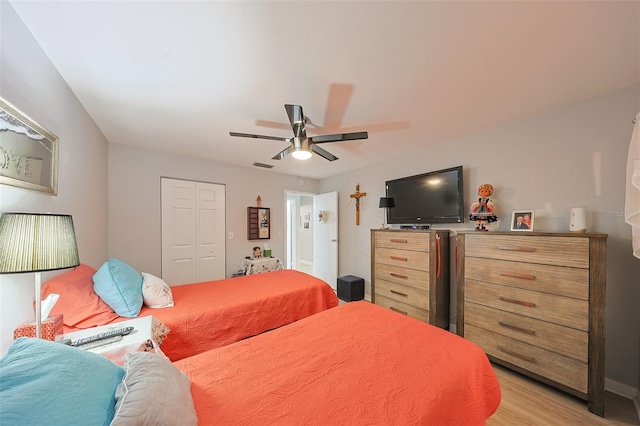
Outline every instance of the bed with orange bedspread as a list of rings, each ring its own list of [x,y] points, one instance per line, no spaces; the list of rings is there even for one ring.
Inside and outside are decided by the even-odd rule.
[[[183,285],[171,286],[174,307],[158,308],[142,307],[139,316],[153,316],[170,329],[161,346],[161,350],[173,361],[228,344],[290,323],[338,305],[338,298],[330,286],[324,281],[303,272],[292,270],[280,270],[266,273]],[[44,297],[51,293],[61,294],[60,301],[54,308],[52,315],[63,314],[65,322],[64,332],[68,333],[132,319],[119,316],[99,298],[93,289],[92,275],[97,271],[84,264],[72,271],[48,281],[43,288]]]
[[[324,281],[303,272],[292,270],[283,270],[208,282],[190,284],[171,287],[175,307],[156,309],[143,307],[139,316],[152,315],[169,328],[170,332],[162,343],[161,350],[173,361],[232,343],[290,323],[338,305],[338,299],[331,287]]]
[[[272,331],[220,348],[174,362],[191,379],[191,390],[199,424],[305,424],[395,424],[474,425],[481,424],[496,411],[501,399],[499,383],[484,352],[475,344],[449,332],[366,302],[354,302],[328,310]]]

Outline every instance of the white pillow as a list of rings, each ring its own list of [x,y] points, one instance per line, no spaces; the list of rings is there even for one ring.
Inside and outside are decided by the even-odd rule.
[[[195,426],[198,422],[190,389],[191,385],[190,381],[186,375],[175,367],[170,361],[148,352],[135,352],[126,354],[125,369],[125,376],[115,390],[115,416],[110,426],[165,425],[191,425]]]
[[[172,293],[170,287],[160,278],[148,273],[142,272],[143,281],[142,290],[144,304],[150,308],[162,308],[175,306],[174,305]]]

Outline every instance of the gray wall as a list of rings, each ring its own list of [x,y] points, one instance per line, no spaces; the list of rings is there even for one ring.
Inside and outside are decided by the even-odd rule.
[[[252,247],[268,242],[273,255],[284,259],[284,236],[286,224],[286,190],[316,192],[318,183],[313,179],[304,179],[304,186],[299,186],[297,177],[274,173],[255,168],[246,168],[216,163],[113,144],[109,144],[109,246],[108,250],[109,256],[123,259],[139,270],[161,276],[161,244],[160,177],[166,177],[206,182],[226,185],[226,274],[229,278],[238,269],[243,258],[252,254]],[[256,205],[256,200],[260,195],[263,207],[271,208],[271,240],[247,241],[247,207]],[[230,232],[234,232],[234,239],[228,238]]]
[[[17,211],[61,213],[73,216],[81,262],[98,268],[107,257],[107,141],[18,17],[7,1],[0,1],[0,95],[42,126],[59,137],[59,176],[58,195],[54,196],[30,190],[0,185],[0,212]],[[0,275],[0,354],[4,354],[13,339],[13,328],[26,320],[34,320],[33,306],[34,294],[34,274]],[[43,281],[60,273],[60,272],[43,273]]]
[[[623,221],[626,161],[633,125],[632,120],[640,109],[639,86],[634,86],[481,133],[442,142],[405,157],[393,159],[381,164],[323,180],[320,187],[321,192],[337,190],[339,194],[340,227],[339,275],[352,274],[365,278],[366,292],[370,293],[370,228],[380,228],[383,213],[377,206],[379,197],[383,196],[385,180],[461,165],[463,166],[467,209],[475,197],[478,184],[491,183],[495,189],[493,196],[499,220],[496,229],[509,230],[509,220],[513,210],[535,209],[535,230],[553,232],[567,232],[569,228],[569,210],[573,207],[585,207],[588,213],[588,231],[608,234],[606,330],[606,377],[623,385],[618,391],[634,395],[638,385],[639,364],[640,314],[637,308],[640,304],[640,261],[632,256],[630,227]],[[354,225],[355,205],[349,197],[358,182],[367,196],[361,199],[361,226]],[[446,229],[473,229],[472,223],[467,222],[463,225],[437,226]],[[451,259],[455,258],[455,241],[451,240]],[[452,274],[452,298],[455,294],[455,273]],[[452,299],[452,311],[455,316],[455,304]]]
[[[227,190],[227,234],[233,230],[236,239],[227,241],[227,275],[231,274],[253,245],[246,240],[246,207],[254,205],[259,194],[265,207],[272,207],[272,248],[275,255],[283,255],[285,242],[278,234],[284,230],[285,190],[312,192],[339,191],[340,275],[352,274],[364,277],[369,287],[370,279],[369,232],[380,225],[383,213],[377,208],[378,198],[384,194],[384,180],[457,165],[464,165],[466,199],[471,200],[479,183],[493,183],[498,215],[507,219],[514,209],[535,209],[537,231],[568,231],[570,207],[585,207],[589,213],[588,223],[590,231],[609,234],[607,272],[606,378],[637,391],[640,378],[640,333],[639,292],[640,262],[631,256],[630,228],[623,219],[625,166],[633,119],[640,108],[638,85],[488,131],[442,142],[405,157],[317,182],[307,178],[305,188],[299,188],[296,178],[254,169],[229,166],[109,144],[80,104],[6,1],[0,4],[0,94],[60,138],[59,196],[54,196],[0,185],[0,211],[64,212],[74,216],[81,261],[97,268],[109,255],[126,259],[140,270],[160,274],[160,245],[159,178],[163,176],[226,184]],[[0,276],[0,354],[6,353],[15,325],[32,318],[33,275]],[[368,195],[361,199],[361,226],[354,224],[355,205],[349,197],[358,182]],[[499,229],[508,230],[507,220],[498,224]],[[470,229],[470,223],[450,229]]]

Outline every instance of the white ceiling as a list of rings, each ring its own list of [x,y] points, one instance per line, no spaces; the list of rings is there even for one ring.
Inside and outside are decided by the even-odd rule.
[[[322,1],[26,1],[10,0],[13,7],[110,142],[250,167],[253,162],[274,164],[273,172],[316,178],[331,176],[413,152],[417,149],[635,84],[640,82],[640,2],[594,1],[412,1],[366,1],[344,2]],[[229,137],[229,131],[291,137],[284,103],[302,104],[305,114],[326,133],[367,130],[370,139],[321,145],[340,159],[331,163],[317,156],[305,162],[288,157],[278,162],[270,158],[288,146],[286,142]]]

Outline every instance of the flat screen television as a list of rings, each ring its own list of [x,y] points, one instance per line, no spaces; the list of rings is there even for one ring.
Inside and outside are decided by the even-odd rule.
[[[464,211],[463,168],[459,166],[450,168],[402,178],[386,181],[386,196],[394,199],[395,207],[387,208],[387,223],[408,225],[421,224],[454,223],[464,223]]]

